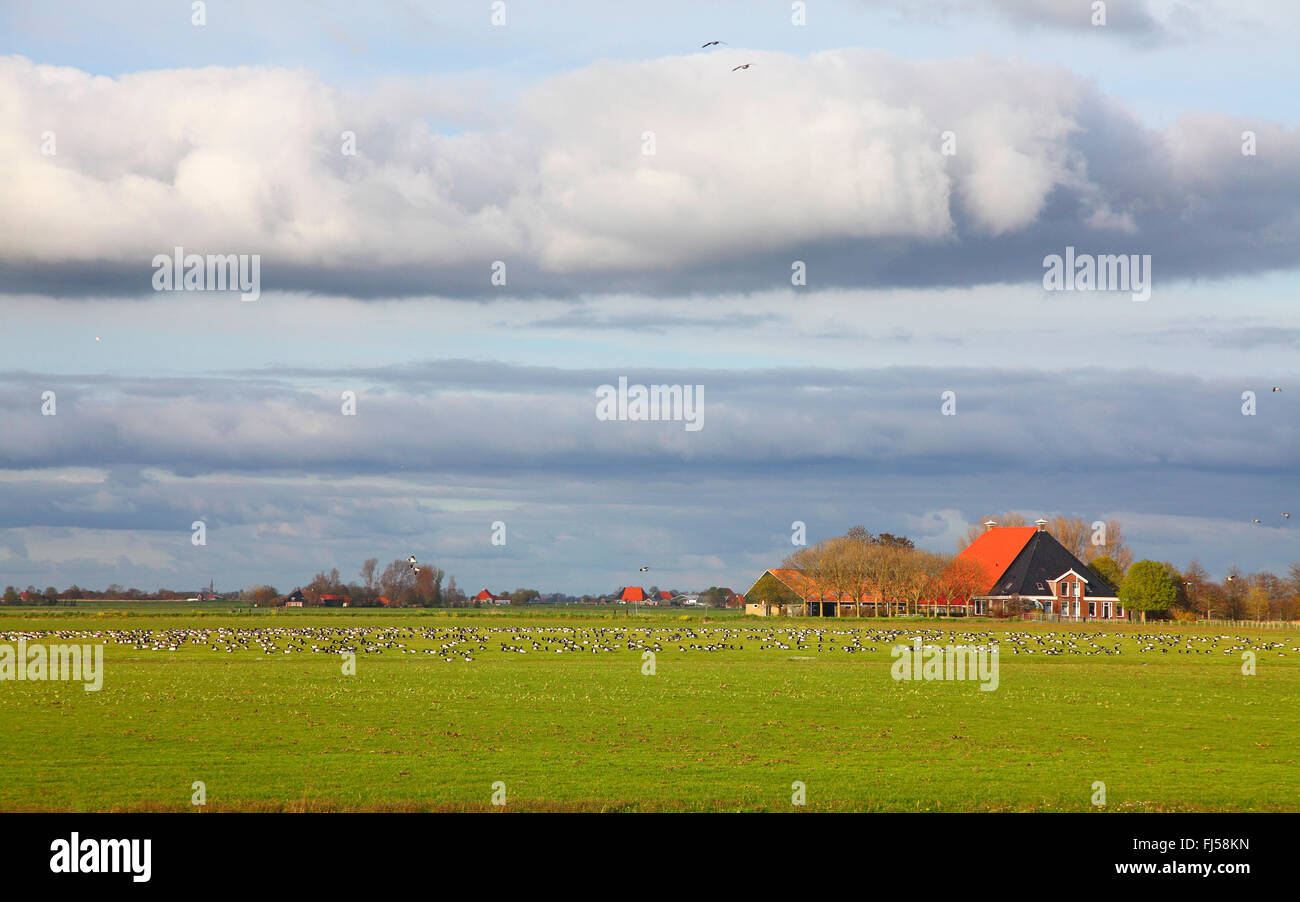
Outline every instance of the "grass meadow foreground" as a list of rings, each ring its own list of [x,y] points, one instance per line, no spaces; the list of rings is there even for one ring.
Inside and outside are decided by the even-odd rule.
[[[89,692],[76,682],[0,682],[0,811],[189,810],[196,780],[204,783],[207,810],[492,810],[493,785],[505,783],[505,810],[791,811],[794,782],[806,786],[806,810],[896,811],[1087,810],[1300,810],[1300,633],[1162,624],[1105,627],[952,621],[764,620],[646,612],[637,617],[509,611],[470,616],[420,611],[311,611],[250,614],[137,607],[133,610],[11,611],[0,615],[0,643],[105,643],[103,687]],[[889,649],[918,636],[928,643],[998,645],[999,674],[995,692],[970,681],[896,681]],[[355,648],[355,675],[344,674],[342,651]],[[1256,653],[1255,675],[1243,674],[1244,650]],[[1105,806],[1094,806],[1097,782],[1105,783]]]

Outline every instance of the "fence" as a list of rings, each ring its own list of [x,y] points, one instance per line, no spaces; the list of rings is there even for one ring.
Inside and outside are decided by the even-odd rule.
[[[1249,620],[1226,620],[1214,619],[1212,620],[1196,620],[1195,626],[1207,628],[1224,626],[1234,628],[1273,629],[1277,630],[1300,629],[1300,621],[1289,621],[1273,620],[1269,621]]]

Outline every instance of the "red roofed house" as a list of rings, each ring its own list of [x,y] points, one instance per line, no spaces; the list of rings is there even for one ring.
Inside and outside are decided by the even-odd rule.
[[[647,593],[642,587],[623,587],[620,591],[616,600],[620,603],[647,603]]]
[[[987,614],[1007,605],[1013,598],[1028,602],[1033,609],[1052,619],[1075,621],[1106,620],[1126,620],[1116,589],[1074,555],[1046,530],[1046,520],[1039,520],[1035,527],[997,527],[994,521],[988,521],[985,532],[957,556],[958,561],[972,562],[980,566],[984,576],[981,587],[931,602],[931,606],[958,607],[972,614]]]
[[[670,601],[674,597],[672,592],[665,590],[661,590],[658,594],[658,601]]]
[[[502,605],[509,604],[513,597],[508,593],[503,593],[499,595],[495,595],[485,588],[471,600],[482,603],[483,602],[491,604]]]

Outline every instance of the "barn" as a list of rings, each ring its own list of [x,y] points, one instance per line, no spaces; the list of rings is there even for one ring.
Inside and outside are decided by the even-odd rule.
[[[745,614],[764,616],[771,612],[810,616],[860,616],[867,612],[884,615],[902,612],[902,606],[898,603],[887,602],[874,595],[864,595],[857,599],[825,588],[799,569],[787,568],[765,570],[743,597]],[[783,604],[762,602],[759,598],[789,599]]]

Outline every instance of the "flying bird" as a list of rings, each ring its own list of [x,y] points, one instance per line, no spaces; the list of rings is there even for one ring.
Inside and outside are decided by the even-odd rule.
[[[640,572],[647,572],[649,568],[645,566],[644,566],[640,568]]]
[[[711,46],[715,46],[721,44],[725,45],[728,42],[715,40],[713,41],[707,42],[701,45],[702,48],[707,48]]]
[[[1272,392],[1281,392],[1282,388],[1280,387],[1276,387],[1276,386],[1272,388]]]
[[[747,63],[733,68],[732,72],[736,71],[749,68],[751,64]]]
[[[1290,515],[1291,516],[1289,512],[1283,512],[1282,515],[1285,519],[1290,519]]]
[[[1253,523],[1260,524],[1261,520],[1257,518],[1256,518],[1252,520]]]

